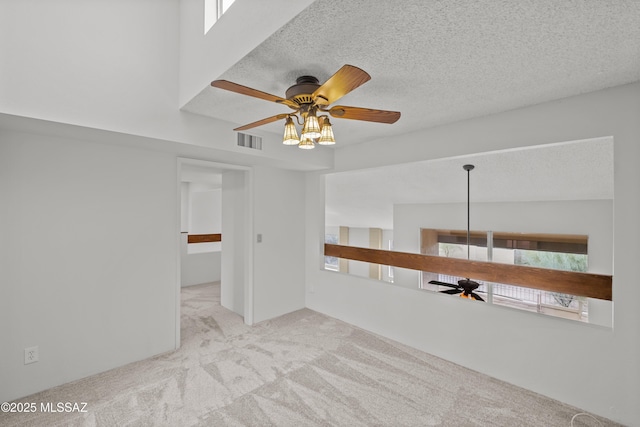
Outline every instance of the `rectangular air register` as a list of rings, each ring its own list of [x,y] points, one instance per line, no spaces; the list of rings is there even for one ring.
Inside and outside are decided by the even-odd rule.
[[[238,132],[237,135],[237,145],[240,146],[260,150],[262,149],[262,138],[257,136],[251,135],[246,134]]]

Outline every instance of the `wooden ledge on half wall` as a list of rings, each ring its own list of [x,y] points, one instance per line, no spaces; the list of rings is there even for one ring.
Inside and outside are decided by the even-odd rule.
[[[535,267],[460,259],[420,254],[373,249],[331,244],[324,244],[324,255],[353,260],[454,276],[505,284],[604,300],[612,301],[612,276],[588,273],[547,269]]]
[[[220,242],[221,242],[222,239],[221,234],[189,234],[188,237],[188,244],[197,243]]]

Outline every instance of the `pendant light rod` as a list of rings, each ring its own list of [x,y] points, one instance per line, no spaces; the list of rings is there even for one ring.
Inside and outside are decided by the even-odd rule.
[[[467,259],[470,260],[470,171],[474,169],[475,166],[471,164],[467,164],[463,166],[463,169],[467,171]]]

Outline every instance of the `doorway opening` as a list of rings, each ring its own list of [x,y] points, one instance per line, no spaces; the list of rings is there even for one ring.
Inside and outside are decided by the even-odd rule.
[[[250,192],[252,175],[250,168],[193,159],[178,158],[178,229],[179,233],[178,246],[178,273],[176,291],[176,348],[180,347],[180,296],[182,288],[209,282],[220,282],[220,304],[243,317],[245,324],[251,325],[253,321],[252,278],[252,248],[251,241],[252,229],[251,196]]]

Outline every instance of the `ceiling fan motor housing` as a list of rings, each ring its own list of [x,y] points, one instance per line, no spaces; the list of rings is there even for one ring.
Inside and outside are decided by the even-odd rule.
[[[302,76],[297,78],[296,84],[288,88],[285,94],[286,98],[299,104],[300,105],[313,103],[312,95],[320,85],[318,79],[313,76]]]

